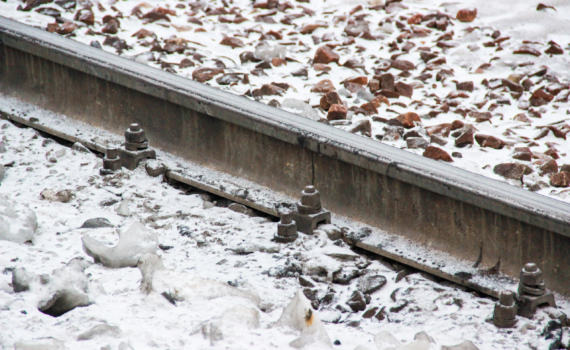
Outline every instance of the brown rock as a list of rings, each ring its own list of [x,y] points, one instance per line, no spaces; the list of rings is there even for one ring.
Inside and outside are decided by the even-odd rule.
[[[394,77],[391,73],[387,73],[380,76],[381,80],[380,78],[381,89],[384,90],[394,91],[395,89],[395,85],[394,81],[395,81]]]
[[[529,54],[537,57],[541,55],[540,51],[537,50],[526,45],[523,45],[513,52],[515,54]]]
[[[451,129],[452,131],[455,130],[462,128],[465,126],[465,123],[459,120],[454,120],[451,124]]]
[[[110,21],[105,24],[105,25],[101,30],[102,33],[109,34],[117,34],[119,29],[120,25],[118,21],[114,19],[111,19]]]
[[[195,65],[195,64],[192,60],[188,58],[185,58],[180,62],[179,67],[181,69],[189,67],[194,67]]]
[[[445,137],[449,137],[451,129],[451,123],[442,123],[444,124],[435,125],[426,127],[425,130],[429,136],[435,135],[439,135]]]
[[[94,25],[95,21],[95,17],[93,12],[92,11],[87,9],[82,9],[84,10],[81,10],[76,13],[75,20],[82,22],[88,25]]]
[[[380,81],[376,79],[371,79],[368,85],[370,92],[373,93],[379,90],[380,90]]]
[[[455,18],[461,22],[472,22],[477,16],[477,9],[475,8],[471,8],[469,9],[463,9],[459,10]]]
[[[370,102],[377,108],[379,108],[382,104],[383,103],[389,106],[391,105],[389,101],[385,96],[381,95],[377,96]]]
[[[474,134],[473,130],[469,129],[468,130],[462,133],[455,141],[455,146],[460,148],[465,147],[469,145],[473,145],[474,143]]]
[[[58,23],[49,23],[46,30],[51,33],[57,32],[58,31],[60,27]]]
[[[564,50],[556,43],[552,41],[550,41],[549,44],[551,45],[545,52],[546,54],[555,55],[560,55],[564,53]]]
[[[147,37],[152,37],[156,38],[156,34],[153,32],[143,28],[132,35],[132,37],[136,37],[138,39],[143,39]]]
[[[423,16],[422,14],[415,14],[407,20],[407,23],[411,25],[418,24],[419,24],[422,22]]]
[[[415,123],[413,122],[421,122],[421,120],[419,116],[414,112],[406,112],[408,113],[401,114],[396,118],[402,125],[405,128],[409,129],[415,127]]]
[[[315,64],[320,63],[324,64],[328,64],[332,62],[336,62],[338,64],[340,57],[337,53],[333,52],[331,48],[330,47],[325,45],[326,46],[322,46],[316,51],[313,62]]]
[[[553,159],[549,161],[548,161],[541,166],[539,168],[541,177],[542,176],[548,174],[554,174],[558,173],[558,166],[557,162]]]
[[[448,162],[453,162],[453,161],[451,157],[447,152],[440,148],[433,146],[428,146],[423,153],[423,156],[431,159],[438,160],[442,160]]]
[[[367,119],[363,119],[359,121],[358,121],[352,125],[347,130],[352,133],[356,133],[359,132],[363,135],[370,137],[371,135],[371,124],[369,120]]]
[[[325,26],[318,24],[306,24],[301,28],[300,33],[305,35],[308,34],[312,34],[315,30]]]
[[[365,103],[360,106],[360,108],[361,108],[367,112],[367,115],[378,114],[378,111],[374,104],[370,103]]]
[[[343,84],[349,83],[353,83],[361,85],[366,85],[368,82],[368,78],[363,76],[361,76],[359,77],[351,78],[344,80]]]
[[[518,113],[512,120],[519,121],[527,123],[531,123],[531,120],[523,113]]]
[[[511,81],[507,79],[502,79],[502,86],[505,87],[514,92],[522,92],[524,91],[524,87],[521,85]]]
[[[560,172],[570,172],[570,164],[563,164],[560,168]]]
[[[546,5],[542,3],[539,3],[536,10],[538,11],[546,9],[552,9],[556,11],[556,9],[552,6]]]
[[[272,57],[271,63],[273,66],[274,67],[279,67],[283,65],[287,65],[287,61],[285,59],[278,57],[274,57],[273,59]]]
[[[276,95],[281,96],[285,91],[285,90],[275,85],[271,84],[264,84],[260,89],[261,95],[268,96]]]
[[[316,71],[329,72],[331,69],[332,68],[324,64],[320,63],[313,65],[313,69]]]
[[[542,89],[538,89],[533,92],[531,99],[543,99],[549,102],[553,100],[554,96],[546,92]]]
[[[216,75],[221,74],[225,71],[223,69],[215,68],[199,68],[195,70],[194,70],[192,74],[192,78],[197,81],[203,83],[212,79]]]
[[[316,84],[311,88],[311,92],[320,93],[324,93],[333,92],[337,89],[335,89],[332,81],[328,79],[323,79],[325,80],[322,80]]]
[[[403,60],[393,60],[390,67],[398,70],[407,71],[415,69],[415,67],[413,63],[409,61]]]
[[[402,82],[397,82],[395,85],[395,89],[400,95],[405,96],[409,98],[412,98],[414,88],[410,85]]]
[[[554,186],[555,187],[569,187],[570,185],[570,172],[559,172],[561,173],[553,174],[550,178],[550,185]]]
[[[389,90],[381,90],[377,92],[376,91],[375,95],[381,95],[386,97],[387,98],[399,98],[400,94],[398,92]]]
[[[532,157],[532,153],[529,147],[516,147],[514,153],[512,157],[514,159],[525,161],[531,161]]]
[[[226,37],[219,43],[222,45],[224,45],[232,47],[234,49],[237,47],[245,47],[245,45],[240,39],[232,37]]]
[[[63,35],[71,34],[77,27],[78,26],[74,23],[70,21],[65,21],[63,25],[56,31],[58,34]]]
[[[475,137],[476,142],[482,147],[488,147],[496,149],[503,149],[506,144],[505,142],[493,136],[480,134],[476,134]]]
[[[334,92],[329,92],[325,94],[321,97],[320,103],[320,107],[324,110],[329,110],[330,106],[336,104],[341,105],[343,104],[341,99],[337,92],[332,91]]]
[[[493,169],[494,173],[503,177],[507,179],[522,180],[524,174],[526,169],[525,165],[517,163],[504,163],[496,165]]]
[[[492,114],[489,112],[481,112],[471,111],[470,113],[469,111],[469,116],[473,117],[477,123],[481,123],[483,122],[490,121],[492,118]]]
[[[460,82],[456,83],[456,88],[458,91],[462,91],[473,92],[474,88],[474,85],[472,81],[467,81],[469,82]]]
[[[334,104],[329,108],[327,116],[328,121],[329,120],[337,120],[346,119],[347,113],[347,108],[343,105],[338,104]]]

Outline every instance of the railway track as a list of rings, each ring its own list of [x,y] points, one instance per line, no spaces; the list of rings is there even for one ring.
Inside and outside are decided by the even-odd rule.
[[[500,289],[512,288],[523,266],[529,262],[536,262],[543,271],[547,286],[558,293],[568,293],[570,272],[566,267],[570,261],[570,205],[348,133],[314,121],[197,83],[7,19],[0,17],[0,92],[19,101],[69,118],[65,125],[37,120],[32,113],[23,115],[4,109],[4,117],[66,140],[83,143],[87,147],[100,153],[106,152],[106,146],[91,139],[88,130],[72,131],[70,124],[87,124],[105,132],[108,137],[124,133],[131,123],[137,122],[145,129],[152,146],[221,174],[215,183],[199,175],[170,170],[165,174],[168,178],[235,201],[274,216],[283,202],[294,203],[304,186],[311,184],[320,191],[323,205],[334,214],[333,219],[350,220],[369,226],[345,237],[350,244],[496,297]],[[261,199],[237,195],[233,176],[273,192]]]

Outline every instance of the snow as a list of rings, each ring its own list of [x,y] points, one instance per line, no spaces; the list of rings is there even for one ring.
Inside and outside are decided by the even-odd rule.
[[[36,214],[25,205],[12,200],[6,196],[0,195],[0,240],[7,240],[19,243],[23,243],[32,239],[34,234],[38,227]]]
[[[99,349],[108,345],[112,349],[179,348],[286,349],[316,340],[304,348],[328,347],[325,334],[331,342],[340,341],[334,348],[351,350],[360,345],[376,350],[374,338],[381,331],[389,332],[405,346],[414,346],[415,334],[424,331],[435,340],[430,350],[471,340],[479,349],[511,349],[517,347],[546,347],[551,341],[540,335],[548,321],[557,316],[558,309],[540,309],[532,320],[520,319],[514,330],[498,330],[489,322],[495,301],[424,273],[413,273],[396,283],[397,265],[377,257],[357,254],[335,236],[338,231],[354,232],[360,229],[337,218],[310,237],[301,233],[296,241],[287,245],[270,242],[276,231],[276,223],[258,213],[253,217],[219,206],[204,208],[204,203],[217,200],[202,193],[177,189],[146,173],[144,163],[133,171],[123,170],[111,176],[99,176],[100,159],[91,153],[77,152],[44,138],[32,129],[21,129],[6,121],[0,121],[0,137],[8,151],[0,155],[0,164],[13,162],[0,185],[0,194],[36,212],[38,228],[31,243],[0,242],[0,304],[0,347],[25,349],[26,344],[51,344],[55,347]],[[136,267],[110,268],[94,261],[82,248],[82,238],[91,237],[111,248],[120,244],[122,236],[116,234],[141,225],[156,237],[162,248],[141,258]],[[383,275],[387,283],[372,294],[364,312],[350,312],[346,302],[360,284],[361,276],[344,285],[332,282],[338,270],[355,270],[362,276]],[[80,306],[55,318],[37,309],[59,291],[71,289],[84,297]],[[23,268],[33,276],[30,290],[16,293],[11,286],[13,272]],[[168,167],[191,173],[192,165],[157,149],[159,161]],[[300,327],[299,316],[306,316],[306,295],[314,296],[313,331]],[[47,200],[39,194],[47,189],[72,192],[69,202]],[[106,218],[113,227],[81,228],[88,219]],[[73,258],[89,262],[83,271],[65,272]],[[121,198],[130,198],[130,216],[121,216],[115,211],[122,203]],[[214,184],[221,179],[217,173],[202,169],[203,180]],[[87,138],[97,133],[104,140],[114,141],[113,137],[94,128],[82,131]],[[361,317],[375,306],[385,319]],[[296,323],[280,322],[292,309],[296,309]],[[568,300],[557,294],[557,302],[562,311],[568,311]],[[268,189],[249,192],[259,198],[271,197]],[[406,245],[387,237],[395,249],[406,250]],[[315,287],[300,286],[298,278],[301,274]],[[150,258],[154,267],[152,273],[145,271],[145,261]],[[41,275],[51,276],[47,285],[36,282]],[[50,115],[32,114],[49,125]],[[54,164],[45,154],[61,154]],[[60,121],[65,127],[75,131],[77,125]],[[455,262],[447,261],[446,268],[453,272]],[[423,257],[435,253],[415,252]]]

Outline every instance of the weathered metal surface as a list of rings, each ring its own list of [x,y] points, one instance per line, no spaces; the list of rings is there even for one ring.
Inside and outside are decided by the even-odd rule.
[[[115,133],[121,133],[133,122],[139,123],[146,131],[153,145],[174,154],[217,170],[241,177],[295,197],[304,184],[312,184],[321,192],[323,205],[330,210],[455,256],[474,261],[481,255],[481,267],[493,267],[500,260],[500,270],[517,277],[519,269],[528,260],[540,264],[549,287],[560,292],[570,292],[569,278],[570,248],[570,205],[440,163],[273,108],[197,83],[0,17],[0,91],[23,100]]]

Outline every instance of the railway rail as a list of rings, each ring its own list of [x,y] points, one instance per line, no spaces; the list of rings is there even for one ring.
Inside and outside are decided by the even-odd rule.
[[[146,130],[151,146],[218,172],[247,180],[276,192],[275,200],[253,201],[230,193],[220,186],[174,171],[166,172],[167,177],[249,206],[275,216],[283,198],[297,199],[302,188],[310,183],[320,191],[323,205],[333,213],[372,227],[347,235],[346,240],[354,245],[496,297],[499,293],[496,284],[487,282],[493,269],[513,278],[499,279],[503,286],[513,286],[523,266],[534,261],[543,271],[547,286],[558,293],[570,293],[570,270],[566,268],[570,260],[570,205],[407,152],[238,96],[187,79],[0,17],[0,93],[114,134],[121,134],[135,121]],[[92,141],[81,133],[71,134],[32,118],[3,111],[4,117],[67,140],[81,143],[103,154],[106,146]]]

